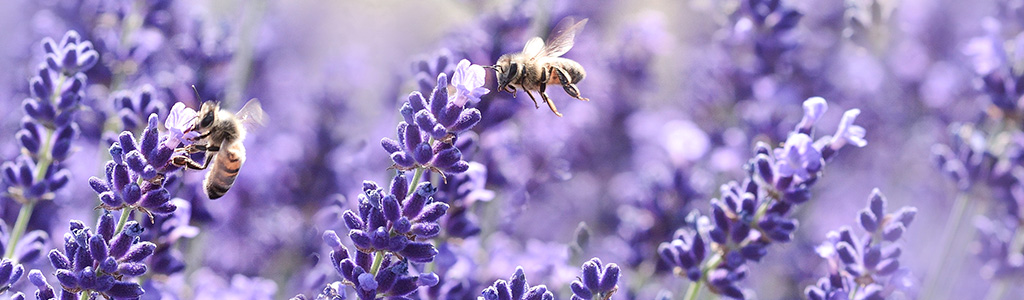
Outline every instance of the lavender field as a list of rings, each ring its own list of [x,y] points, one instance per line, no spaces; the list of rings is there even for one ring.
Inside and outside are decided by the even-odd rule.
[[[1024,1],[884,0],[618,0],[382,1],[6,0],[0,7],[0,177],[0,299],[483,299],[487,300],[612,299],[988,299],[1024,299]]]

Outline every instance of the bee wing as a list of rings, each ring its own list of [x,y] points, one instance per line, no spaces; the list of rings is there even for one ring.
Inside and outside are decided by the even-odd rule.
[[[247,129],[253,129],[261,127],[265,125],[268,118],[267,114],[263,110],[261,105],[258,99],[253,98],[246,103],[235,115]]]
[[[536,57],[541,54],[545,44],[543,40],[539,37],[534,37],[527,42],[522,52],[526,57],[532,58]]]
[[[547,45],[539,56],[548,57],[557,57],[562,55],[569,51],[574,44],[574,39],[576,34],[583,29],[589,19],[584,19],[577,22],[574,17],[569,16],[562,19],[554,28],[547,40]]]

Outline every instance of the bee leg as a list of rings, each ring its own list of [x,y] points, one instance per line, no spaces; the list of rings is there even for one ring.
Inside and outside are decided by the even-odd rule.
[[[539,109],[539,105],[535,98],[529,90],[524,89],[524,90],[531,99],[535,105],[535,108]],[[543,95],[543,92],[540,93]]]
[[[564,90],[571,96],[582,101],[589,101],[588,98],[581,97],[580,92],[578,88],[575,84],[571,83],[570,77],[566,71],[560,68],[554,68],[556,74]]]
[[[540,92],[540,94],[543,99],[548,105],[552,112],[559,117],[560,117],[564,116],[560,113],[559,113],[554,103],[548,97],[545,92]]]
[[[179,155],[171,158],[171,162],[172,164],[180,167],[184,167],[195,170],[202,170],[207,169],[212,159],[208,156],[201,165],[187,156]]]
[[[506,86],[504,90],[512,94],[513,98],[516,98],[517,92],[516,88],[510,85],[508,86]]]

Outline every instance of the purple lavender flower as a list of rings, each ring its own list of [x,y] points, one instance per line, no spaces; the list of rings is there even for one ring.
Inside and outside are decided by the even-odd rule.
[[[859,111],[851,110],[845,114],[838,135],[844,138],[823,139],[818,143],[814,143],[812,138],[813,130],[807,129],[805,122],[819,118],[817,110],[825,105],[819,98],[810,98],[805,103],[806,111],[805,120],[794,129],[782,148],[771,149],[767,144],[759,143],[754,147],[754,156],[745,167],[749,174],[741,183],[734,181],[720,186],[721,199],[712,199],[709,217],[693,217],[698,223],[705,222],[707,226],[684,228],[677,235],[677,239],[669,243],[663,243],[659,248],[662,259],[675,268],[675,272],[694,281],[690,289],[699,289],[704,282],[712,292],[734,298],[746,298],[738,283],[748,275],[747,261],[760,261],[767,253],[767,247],[776,242],[790,242],[799,222],[789,214],[795,206],[811,199],[810,187],[814,185],[827,162],[847,143],[863,147],[863,129],[851,124]],[[703,234],[707,236],[709,244],[705,245]],[[831,150],[823,153],[823,149]]]
[[[468,170],[468,163],[463,160],[461,151],[452,142],[459,133],[469,130],[481,120],[481,113],[475,108],[467,108],[450,100],[447,90],[448,83],[446,74],[440,74],[437,79],[437,83],[428,101],[418,92],[414,92],[409,95],[408,102],[401,107],[400,111],[405,121],[398,123],[398,141],[388,138],[383,138],[380,143],[390,155],[395,168],[402,170],[427,169],[443,174],[457,174]]]
[[[153,242],[157,246],[153,254],[147,262],[151,269],[152,273],[171,275],[183,271],[186,266],[182,253],[175,248],[181,238],[194,238],[199,232],[199,228],[189,225],[191,214],[191,204],[186,200],[179,198],[174,198],[169,202],[178,208],[173,213],[166,215],[157,215],[150,219],[143,221],[145,230],[142,236],[142,240]]]
[[[113,94],[115,109],[122,123],[124,131],[130,131],[137,132],[136,129],[147,120],[148,116],[154,114],[161,115],[166,109],[163,103],[155,100],[155,91],[152,86],[147,84],[134,93],[127,91],[118,91]]]
[[[475,203],[489,201],[495,197],[494,192],[485,188],[487,173],[486,167],[480,163],[470,162],[467,171],[449,178],[438,186],[438,193],[434,195],[434,199],[440,202],[447,203],[450,207],[442,221],[443,231],[447,236],[465,238],[479,234],[481,230],[477,218],[471,211]]]
[[[903,279],[910,276],[908,271],[901,267],[898,260],[902,252],[900,246],[896,244],[915,217],[917,209],[913,207],[904,207],[891,214],[885,214],[887,200],[876,187],[869,198],[868,206],[858,214],[858,222],[865,235],[857,236],[848,226],[828,233],[827,241],[817,248],[818,254],[829,261],[829,275],[820,279],[817,284],[806,288],[805,293],[808,299],[817,300],[848,299],[864,300],[873,299],[887,299],[897,291],[908,292]]]
[[[176,148],[180,146],[185,146],[190,145],[193,140],[200,134],[196,131],[192,131],[191,128],[196,117],[196,111],[188,107],[183,103],[177,101],[172,107],[164,123],[164,127],[168,130],[168,134],[164,141],[164,146],[168,148]]]
[[[618,289],[617,283],[619,279],[620,270],[616,264],[612,263],[602,268],[601,260],[595,257],[583,264],[582,269],[582,275],[572,282],[570,286],[573,293],[572,300],[595,299],[609,299]]]
[[[14,284],[18,282],[23,275],[25,270],[22,264],[14,263],[10,259],[4,258],[0,260],[0,293],[9,290]]]
[[[494,282],[493,284],[482,291],[482,299],[487,300],[554,300],[554,294],[544,285],[529,286],[523,269],[520,265],[515,271],[511,278],[507,281],[500,279]]]
[[[32,97],[24,100],[21,105],[26,114],[15,137],[22,150],[15,162],[4,162],[0,167],[2,187],[7,187],[3,192],[21,204],[21,211],[5,247],[4,258],[31,260],[38,256],[41,244],[31,242],[37,239],[45,241],[47,237],[38,233],[27,235],[31,237],[25,245],[19,245],[27,228],[28,222],[37,203],[43,200],[53,200],[57,191],[65,187],[72,176],[63,163],[73,151],[72,144],[80,131],[74,119],[84,96],[87,78],[84,73],[99,61],[90,41],[83,41],[76,31],[67,31],[59,45],[50,38],[43,39],[43,47],[46,54],[46,61],[29,81],[29,90]]]
[[[352,257],[334,230],[324,231],[323,240],[333,249],[329,254],[332,266],[348,283],[354,285],[359,299],[375,299],[376,295],[404,296],[413,293],[421,286],[431,286],[437,284],[437,276],[430,273],[409,274],[409,262],[424,263],[433,261],[438,252],[432,243],[422,241],[439,235],[441,228],[437,221],[447,212],[448,204],[433,201],[432,195],[437,191],[429,182],[420,183],[410,195],[406,194],[410,185],[401,171],[393,180],[387,192],[372,181],[363,182],[363,193],[359,195],[358,213],[348,210],[344,212],[343,219],[350,230],[348,235],[357,248]]]
[[[475,103],[479,102],[482,95],[487,94],[489,90],[483,87],[485,75],[484,68],[478,65],[473,65],[467,60],[464,59],[459,62],[454,71],[451,84],[455,87],[456,93],[451,101],[458,106],[464,106],[468,103]]]
[[[348,235],[360,252],[371,253],[381,251],[394,253],[400,257],[416,262],[431,262],[438,251],[429,243],[419,242],[437,236],[440,232],[440,225],[436,222],[447,212],[448,204],[434,201],[432,196],[437,190],[428,182],[420,183],[411,195],[405,196],[407,184],[404,174],[399,174],[392,180],[390,192],[385,193],[384,189],[369,181],[364,182],[364,191],[358,196],[359,204],[358,213],[351,210],[346,211],[343,216],[346,224],[350,230]],[[324,234],[335,234],[331,229]]]
[[[105,168],[105,179],[91,177],[88,182],[92,188],[99,196],[102,203],[101,207],[108,210],[119,210],[123,208],[137,209],[148,214],[170,214],[177,208],[170,201],[170,194],[164,186],[166,174],[179,168],[170,162],[175,149],[167,147],[166,143],[160,143],[157,115],[150,115],[148,125],[144,130],[141,139],[137,142],[133,134],[127,131],[121,133],[117,141],[109,149],[113,160],[107,162]]]
[[[74,220],[70,222],[70,232],[64,235],[64,252],[57,249],[51,250],[48,256],[51,264],[56,270],[55,274],[64,292],[79,293],[86,291],[110,298],[133,298],[141,296],[144,292],[140,284],[128,280],[145,274],[148,268],[144,261],[153,254],[156,245],[149,242],[141,242],[138,237],[143,231],[142,226],[133,221],[126,222],[118,233],[113,215],[105,213],[98,220],[95,232],[80,221]]]
[[[1024,273],[1024,249],[1021,249],[1019,244],[1014,244],[1015,237],[1020,241],[1021,230],[1024,230],[1014,218],[991,218],[983,216],[977,216],[974,223],[978,234],[974,253],[982,262],[981,275],[987,279],[1009,280],[1011,278],[1020,278]]]

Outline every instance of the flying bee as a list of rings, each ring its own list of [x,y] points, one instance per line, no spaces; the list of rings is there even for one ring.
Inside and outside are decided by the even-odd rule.
[[[495,65],[487,67],[496,70],[497,84],[497,90],[509,92],[515,97],[517,89],[523,89],[533,101],[537,109],[539,106],[531,91],[537,91],[550,108],[557,116],[562,117],[555,105],[549,98],[545,91],[547,85],[560,84],[568,95],[583,101],[590,99],[582,97],[576,84],[580,82],[586,75],[582,66],[573,60],[559,57],[572,48],[576,34],[583,29],[588,19],[577,21],[571,17],[566,17],[559,22],[547,40],[547,44],[539,37],[534,37],[527,42],[522,52],[502,55]]]
[[[267,118],[258,100],[252,99],[245,104],[236,114],[220,108],[219,103],[212,101],[205,101],[198,112],[195,120],[189,130],[199,133],[191,145],[186,146],[186,152],[193,153],[205,151],[204,164],[197,163],[188,156],[179,155],[172,158],[172,163],[179,166],[197,170],[207,169],[212,163],[212,167],[207,173],[203,182],[204,189],[210,199],[216,199],[222,197],[232,186],[246,158],[246,153],[243,143],[247,130],[255,127],[262,126]]]

